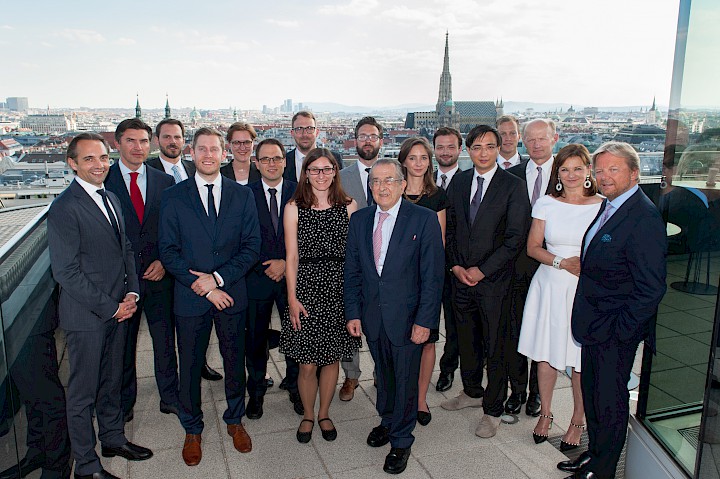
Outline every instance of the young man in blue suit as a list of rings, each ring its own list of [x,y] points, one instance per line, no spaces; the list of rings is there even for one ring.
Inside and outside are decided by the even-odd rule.
[[[173,279],[166,272],[159,259],[158,240],[158,229],[161,193],[175,184],[172,177],[144,165],[150,150],[152,129],[140,119],[133,118],[122,121],[114,133],[121,159],[111,166],[106,181],[106,188],[118,197],[123,209],[127,235],[135,255],[135,265],[140,287],[140,298],[137,304],[137,310],[128,324],[123,369],[122,402],[125,422],[132,420],[137,393],[136,355],[137,341],[141,316],[144,310],[153,344],[155,376],[160,398],[160,412],[178,414],[178,381],[175,345],[175,325],[172,304]]]
[[[273,304],[282,315],[287,305],[287,291],[285,281],[285,249],[283,223],[282,219],[285,205],[292,197],[297,186],[296,182],[283,178],[285,155],[283,144],[272,137],[260,142],[257,147],[255,163],[262,180],[248,184],[252,191],[257,209],[262,240],[259,258],[246,277],[249,303],[247,315],[246,344],[245,352],[248,375],[247,387],[249,400],[246,412],[249,419],[259,419],[263,414],[263,402],[267,387],[265,377],[267,366],[267,343]],[[302,406],[297,389],[298,364],[291,358],[287,358],[286,384],[294,407]]]
[[[353,214],[350,221],[345,263],[344,286],[345,315],[349,332],[358,338],[363,330],[374,362],[378,388],[376,407],[382,423],[372,430],[366,442],[373,447],[380,447],[390,442],[391,450],[385,459],[384,472],[398,474],[405,470],[414,438],[412,434],[417,417],[418,381],[422,345],[427,341],[431,328],[438,328],[445,264],[441,230],[435,212],[401,199],[406,185],[400,164],[395,159],[380,159],[372,167],[369,178],[376,207],[364,208]]]
[[[653,351],[655,347],[655,324],[658,306],[666,290],[666,229],[659,212],[638,186],[640,172],[639,157],[631,145],[619,142],[609,142],[600,146],[593,156],[593,167],[598,186],[607,199],[584,236],[580,275],[572,313],[572,329],[574,338],[582,345],[581,361],[582,369],[581,382],[590,446],[577,460],[558,463],[558,469],[574,473],[568,479],[614,479],[617,465],[626,438],[629,410],[629,394],[627,386],[638,345],[643,340]]]
[[[192,154],[196,169],[195,175],[165,191],[162,199],[160,217],[160,257],[167,270],[175,277],[174,300],[180,368],[179,416],[186,433],[182,455],[186,465],[198,465],[202,457],[201,434],[204,426],[201,405],[200,378],[211,330],[214,323],[225,370],[225,393],[228,406],[223,416],[235,448],[241,452],[251,452],[251,440],[241,422],[245,409],[245,337],[247,298],[245,277],[258,258],[261,242],[256,207],[250,190],[220,175],[220,164],[226,154],[224,138],[216,129],[199,128],[193,137]]]

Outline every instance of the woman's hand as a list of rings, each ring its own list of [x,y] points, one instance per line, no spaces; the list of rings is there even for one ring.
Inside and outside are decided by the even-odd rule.
[[[300,316],[302,313],[305,317],[309,316],[306,310],[297,298],[289,300],[289,312],[290,320],[294,330],[301,330]]]
[[[577,256],[574,257],[566,258],[560,262],[560,268],[565,270],[578,277],[580,273],[580,265],[581,267],[580,258]]]

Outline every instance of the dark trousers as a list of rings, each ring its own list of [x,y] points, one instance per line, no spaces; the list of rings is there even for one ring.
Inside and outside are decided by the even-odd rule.
[[[246,379],[245,374],[245,339],[246,315],[245,311],[233,314],[229,314],[211,307],[203,316],[176,316],[176,326],[178,342],[178,352],[180,369],[179,376],[179,397],[180,421],[187,434],[200,434],[204,427],[201,405],[201,371],[204,364],[213,322],[218,339],[220,352],[222,356],[225,376],[225,390],[227,405],[223,418],[226,424],[239,424],[245,412]]]
[[[111,447],[123,446],[127,441],[125,434],[121,400],[122,368],[124,349],[124,342],[128,320],[119,323],[111,318],[103,329],[94,331],[66,331],[66,338],[69,361],[69,375],[67,391],[67,412],[68,428],[75,465],[75,473],[81,475],[90,475],[103,469],[95,450],[96,440],[92,417],[93,409],[96,414],[101,444]]]
[[[637,342],[625,343],[611,340],[597,345],[583,345],[581,355],[582,376],[581,381],[589,441],[588,451],[592,459],[586,467],[601,479],[614,479],[616,469],[626,438],[629,413],[629,392],[627,387],[638,344]]]
[[[503,314],[502,297],[483,296],[476,287],[456,287],[455,303],[461,375],[465,394],[476,399],[482,397],[484,413],[498,418],[503,412],[503,404],[507,394],[507,382],[505,372],[503,353],[505,342],[502,336],[505,330],[505,318]],[[483,369],[485,360],[488,374],[486,390],[482,387]]]
[[[528,359],[517,351],[525,304],[528,292],[529,284],[525,281],[513,281],[510,293],[507,299],[507,310],[506,314],[508,318],[507,331],[505,336],[507,343],[505,347],[506,366],[506,373],[510,383],[512,394],[524,394],[529,384],[529,393],[539,394],[537,371],[537,365],[536,361],[531,361],[530,371],[528,380]]]
[[[442,299],[443,312],[445,323],[445,341],[443,353],[440,359],[439,364],[441,372],[451,374],[459,367],[459,353],[456,322],[453,304],[453,280],[450,273],[446,270],[443,288]]]
[[[172,279],[167,276],[160,281],[147,287],[137,304],[137,311],[128,322],[123,368],[122,404],[124,413],[128,414],[134,407],[137,396],[136,352],[138,336],[142,312],[144,310],[153,346],[155,378],[161,401],[171,405],[178,403],[178,383],[177,362],[175,344],[175,320],[172,301]],[[164,286],[162,291],[159,286]]]
[[[278,287],[278,292],[273,299],[249,299],[247,313],[247,320],[245,342],[245,357],[248,376],[247,385],[248,396],[256,398],[263,397],[267,390],[265,375],[267,371],[268,351],[268,332],[270,325],[273,305],[276,305],[279,312],[283,312],[287,306],[287,301],[284,292]],[[295,366],[294,375],[294,390],[297,391],[297,376],[299,368],[296,362],[292,360]],[[288,378],[285,383],[289,385],[291,381],[289,377],[291,372],[290,358],[287,358]]]
[[[375,371],[378,388],[376,406],[378,413],[381,417],[381,424],[389,429],[391,447],[402,448],[410,448],[414,441],[413,432],[417,418],[418,384],[421,354],[423,345],[410,344],[398,346],[392,344],[382,327],[377,341],[366,340],[375,364]]]

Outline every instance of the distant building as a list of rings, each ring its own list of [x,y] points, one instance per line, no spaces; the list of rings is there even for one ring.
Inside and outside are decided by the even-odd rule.
[[[11,156],[18,152],[22,151],[22,145],[14,139],[5,139],[0,141],[0,156]]]
[[[6,100],[7,109],[14,111],[21,112],[25,112],[29,109],[28,97],[8,97]]]
[[[136,95],[136,97],[135,118],[140,119],[142,118],[142,113],[141,108],[139,102],[139,95]]]
[[[29,129],[35,133],[43,133],[47,134],[56,133],[64,133],[69,131],[73,131],[77,129],[75,113],[71,115],[64,114],[52,115],[48,114],[38,115],[29,115],[20,122],[20,127]]]
[[[171,110],[169,104],[169,99],[167,93],[166,96],[165,115],[164,119],[170,119],[171,117]]]

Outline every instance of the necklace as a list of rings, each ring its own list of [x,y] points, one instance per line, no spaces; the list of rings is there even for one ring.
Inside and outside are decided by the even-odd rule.
[[[426,193],[425,189],[423,189],[420,193],[419,195],[412,195],[414,196],[418,196],[414,199],[410,198],[410,193],[405,193],[404,195],[407,200],[414,204],[417,204],[418,202]]]

